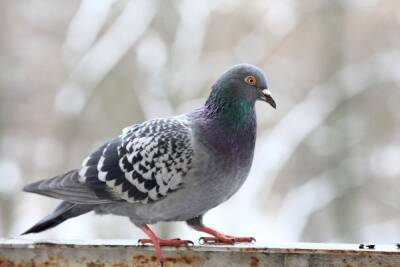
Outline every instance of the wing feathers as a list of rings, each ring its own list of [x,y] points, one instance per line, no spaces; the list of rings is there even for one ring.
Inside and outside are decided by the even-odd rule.
[[[97,149],[85,159],[79,172],[74,170],[50,179],[34,183],[25,187],[24,190],[68,201],[72,203],[87,204],[94,204],[109,203],[115,201],[124,201],[146,203],[158,200],[180,187],[186,174],[191,168],[193,152],[191,142],[191,134],[190,127],[180,120],[171,118],[172,119],[156,119],[137,125],[132,126],[124,131],[122,135],[111,140]]]
[[[125,129],[122,135],[112,140],[87,158],[84,163],[80,173],[83,181],[89,181],[92,177],[97,176],[98,182],[105,182],[111,191],[122,199],[131,202],[138,202],[145,203],[156,200],[170,192],[178,188],[191,165],[192,150],[190,140],[190,130],[188,126],[182,122],[175,119],[158,119],[149,121],[139,125],[135,125],[128,129]]]

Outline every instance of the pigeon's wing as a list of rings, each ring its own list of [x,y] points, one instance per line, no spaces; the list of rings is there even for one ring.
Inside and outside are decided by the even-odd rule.
[[[112,198],[113,201],[120,200],[131,202],[149,203],[164,197],[170,192],[178,189],[183,182],[185,176],[191,167],[193,152],[191,141],[191,131],[187,124],[181,120],[171,118],[169,119],[155,119],[124,129],[123,134],[107,143],[86,158],[80,171],[80,182],[98,190],[99,186],[104,186],[104,198]]]

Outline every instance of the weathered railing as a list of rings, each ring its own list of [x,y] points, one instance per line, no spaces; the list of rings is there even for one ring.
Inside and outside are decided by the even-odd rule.
[[[376,245],[373,249],[365,247],[361,250],[359,245],[344,244],[332,244],[296,243],[294,244],[261,244],[226,246],[197,246],[177,248],[163,247],[163,253],[165,260],[164,266],[210,266],[215,267],[224,266],[268,266],[272,267],[279,266],[292,266],[296,267],[311,266],[383,266],[400,267],[400,249],[394,245]],[[66,242],[46,241],[34,242],[18,239],[0,239],[0,267],[39,267],[44,266],[48,267],[69,266],[102,267],[111,266],[115,267],[142,266],[159,266],[154,256],[152,247],[137,246],[134,241],[108,240],[98,240],[87,242]]]

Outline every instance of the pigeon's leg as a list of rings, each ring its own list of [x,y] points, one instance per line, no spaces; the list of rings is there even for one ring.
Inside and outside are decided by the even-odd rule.
[[[161,239],[146,225],[145,225],[141,227],[141,228],[149,238],[150,239],[141,239],[138,241],[140,245],[153,244],[155,248],[155,253],[158,260],[159,260],[162,264],[163,260],[161,253],[161,246],[168,246],[177,247],[184,246],[193,245],[193,242],[189,240],[171,239]]]
[[[245,243],[251,243],[256,241],[253,237],[237,237],[224,234],[217,231],[211,228],[205,226],[202,222],[202,216],[200,216],[189,220],[185,222],[187,222],[189,226],[198,231],[206,233],[211,235],[211,237],[202,237],[198,240],[204,244],[224,244]]]

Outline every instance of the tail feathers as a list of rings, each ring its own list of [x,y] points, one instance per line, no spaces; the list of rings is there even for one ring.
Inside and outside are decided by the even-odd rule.
[[[78,170],[73,170],[66,173],[49,179],[36,182],[25,186],[23,190],[26,192],[30,192],[39,194],[55,198],[64,200],[69,202],[83,204],[96,204],[107,203],[111,201],[108,199],[102,199],[97,196],[94,190],[93,190],[86,185],[81,183],[79,180],[79,175]]]
[[[44,231],[54,227],[71,218],[76,217],[91,211],[95,207],[93,205],[76,204],[64,201],[54,210],[55,211],[40,221],[32,227],[20,235],[22,235],[33,233],[36,233]]]

